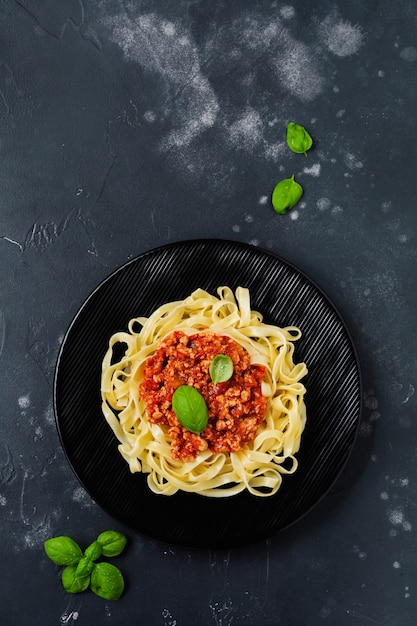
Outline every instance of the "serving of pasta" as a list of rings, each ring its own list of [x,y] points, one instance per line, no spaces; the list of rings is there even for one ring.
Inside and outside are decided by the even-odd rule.
[[[246,490],[253,495],[262,497],[274,495],[282,484],[283,475],[295,472],[298,464],[296,456],[306,422],[305,387],[301,381],[308,371],[304,363],[294,363],[294,342],[301,337],[301,330],[294,326],[282,327],[264,323],[261,313],[251,310],[250,295],[248,288],[238,287],[234,293],[229,287],[222,286],[217,289],[217,296],[198,289],[183,300],[163,304],[148,317],[138,317],[130,320],[127,331],[116,332],[110,339],[102,364],[101,386],[102,412],[118,441],[118,449],[132,471],[146,474],[149,488],[156,494],[173,495],[179,490],[216,498],[232,496]],[[198,430],[185,425],[172,400],[178,388],[197,391],[207,418]],[[218,381],[210,376],[210,366],[219,354],[230,368],[228,378]]]

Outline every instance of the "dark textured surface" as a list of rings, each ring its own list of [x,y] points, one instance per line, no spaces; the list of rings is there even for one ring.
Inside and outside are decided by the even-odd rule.
[[[230,548],[258,541],[288,527],[312,509],[329,490],[342,472],[352,451],[360,425],[361,403],[360,368],[348,332],[340,317],[320,290],[294,268],[272,253],[241,243],[216,240],[193,241],[178,243],[147,252],[115,272],[90,296],[77,315],[64,339],[58,361],[55,385],[55,411],[61,439],[69,461],[85,488],[104,509],[133,529],[154,538],[185,547]],[[294,476],[285,477],[278,493],[272,498],[256,498],[244,493],[232,498],[214,500],[196,495],[178,493],[171,497],[156,496],[147,488],[146,475],[132,475],[117,449],[117,441],[102,416],[99,388],[102,361],[109,339],[115,332],[126,331],[127,322],[134,317],[148,315],[165,303],[181,299],[201,287],[216,296],[218,286],[226,285],[235,290],[239,285],[250,290],[252,308],[263,312],[265,322],[284,326],[295,325],[303,330],[303,339],[296,344],[295,362],[305,361],[311,370],[306,378],[308,419],[298,460],[300,465]],[[212,523],[213,516],[216,520],[215,532]],[[166,519],[177,521],[167,525]]]
[[[417,611],[416,568],[416,329],[416,213],[417,6],[414,0],[263,2],[259,1],[147,0],[2,0],[0,10],[0,359],[3,377],[0,398],[0,508],[2,572],[0,623],[13,626],[54,624],[162,626],[291,626],[352,625],[415,626]],[[271,251],[297,266],[325,292],[343,316],[357,350],[363,376],[363,418],[353,455],[332,491],[314,510],[289,529],[242,548],[201,550],[177,547],[132,532],[98,506],[76,479],[61,446],[53,415],[54,369],[66,330],[87,297],[108,275],[145,251],[174,242],[203,238],[233,240]],[[126,594],[117,603],[106,602],[90,593],[68,596],[60,586],[59,569],[44,557],[42,544],[51,535],[68,534],[85,546],[108,527],[126,531],[130,543],[117,561],[127,580]],[[301,202],[286,216],[275,215],[269,199],[276,182],[293,174],[305,189]],[[315,145],[307,157],[291,153],[285,145],[285,126],[291,120],[303,124],[311,132]],[[180,528],[184,512],[165,524]],[[251,510],[241,524],[250,525]],[[213,532],[219,521],[212,515]]]

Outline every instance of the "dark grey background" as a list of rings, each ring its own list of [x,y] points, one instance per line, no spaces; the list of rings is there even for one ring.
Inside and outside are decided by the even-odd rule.
[[[166,1],[1,0],[0,7],[0,262],[1,266],[0,353],[2,377],[0,420],[1,623],[9,625],[102,624],[117,625],[314,626],[322,624],[408,626],[416,624],[416,423],[416,183],[417,5],[413,0],[332,2]],[[263,542],[231,551],[193,551],[138,536],[111,519],[91,500],[73,474],[60,446],[53,414],[53,378],[57,354],[68,325],[87,296],[111,272],[144,251],[166,243],[203,237],[233,239],[271,250],[304,270],[329,296],[344,316],[357,348],[363,372],[363,422],[356,452],[337,489],[295,527]],[[87,593],[71,596],[62,589],[58,569],[43,554],[43,540],[64,533],[85,545],[108,527],[127,532],[129,547],[117,560],[128,584],[123,598],[114,604]],[[301,203],[285,216],[275,214],[269,202],[274,184],[294,173],[305,190]],[[309,129],[316,143],[308,157],[292,154],[284,144],[287,121],[298,121]]]

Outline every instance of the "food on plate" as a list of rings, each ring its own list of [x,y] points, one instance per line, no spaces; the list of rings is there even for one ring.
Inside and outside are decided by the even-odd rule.
[[[301,381],[308,371],[304,363],[294,363],[294,342],[301,337],[301,330],[294,326],[282,328],[264,322],[261,313],[251,310],[249,289],[238,287],[234,293],[228,286],[217,288],[217,297],[199,288],[183,300],[163,304],[148,317],[137,317],[130,321],[126,332],[117,332],[111,337],[102,365],[101,393],[103,414],[119,442],[118,449],[129,465],[130,471],[146,473],[149,488],[157,494],[172,495],[180,490],[212,497],[227,497],[245,490],[256,496],[271,496],[280,488],[283,475],[295,472],[298,466],[296,457],[306,421],[305,386]]]

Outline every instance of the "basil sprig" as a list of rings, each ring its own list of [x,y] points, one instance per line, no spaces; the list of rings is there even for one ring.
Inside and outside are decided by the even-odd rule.
[[[208,409],[205,401],[203,397],[196,388],[186,385],[180,385],[175,391],[172,398],[172,408],[180,424],[193,433],[200,434],[208,424]]]
[[[118,600],[124,591],[124,582],[123,575],[117,567],[107,562],[96,562],[100,556],[112,557],[117,556],[123,551],[127,541],[126,537],[121,533],[116,531],[105,531],[98,536],[96,540],[89,545],[83,553],[79,545],[69,537],[65,536],[54,537],[44,542],[45,554],[57,565],[66,566],[62,572],[61,579],[65,590],[70,593],[78,593],[90,588],[95,594],[108,600]]]
[[[294,174],[290,179],[285,179],[279,182],[274,189],[272,195],[272,204],[275,211],[280,214],[285,214],[287,211],[295,206],[303,195],[303,189],[301,185],[294,180]]]
[[[233,373],[233,362],[231,358],[227,355],[223,354],[219,354],[214,357],[210,363],[209,369],[209,373],[213,383],[215,384],[227,381],[232,377]]]
[[[287,142],[288,146],[294,153],[307,155],[307,152],[312,146],[313,141],[312,138],[306,129],[302,126],[296,123],[290,122],[287,127]]]

